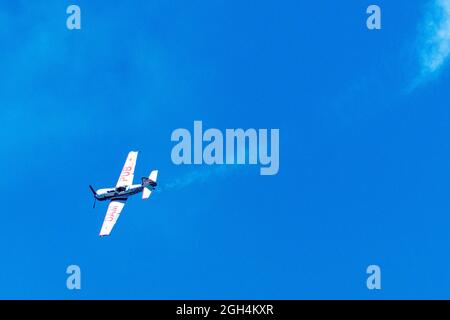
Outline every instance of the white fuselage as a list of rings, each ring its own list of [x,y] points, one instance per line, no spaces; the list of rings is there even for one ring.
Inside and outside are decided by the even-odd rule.
[[[96,191],[97,195],[96,197],[99,201],[111,199],[125,198],[125,199],[135,194],[142,192],[144,186],[140,184],[135,184],[135,185],[119,187],[117,188],[103,188]]]

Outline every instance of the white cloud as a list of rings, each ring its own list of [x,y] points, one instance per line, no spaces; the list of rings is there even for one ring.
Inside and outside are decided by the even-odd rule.
[[[421,82],[437,74],[445,65],[450,55],[450,0],[432,0],[424,22],[421,26],[420,46],[421,72],[419,82]]]

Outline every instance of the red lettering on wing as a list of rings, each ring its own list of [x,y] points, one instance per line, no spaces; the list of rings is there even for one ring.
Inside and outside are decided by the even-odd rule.
[[[105,216],[105,221],[110,222],[112,222],[114,219],[114,217],[118,210],[118,206],[112,206],[108,212],[106,218]]]

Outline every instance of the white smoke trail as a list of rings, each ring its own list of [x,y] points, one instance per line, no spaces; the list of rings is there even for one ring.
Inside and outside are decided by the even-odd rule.
[[[203,167],[190,171],[184,174],[180,177],[174,179],[167,182],[160,187],[160,191],[174,191],[179,190],[190,187],[192,185],[197,185],[208,181],[214,178],[219,179],[234,173],[237,172],[237,168],[242,168],[246,166],[232,165],[214,165],[216,166]],[[244,170],[239,170],[240,173],[244,173]]]

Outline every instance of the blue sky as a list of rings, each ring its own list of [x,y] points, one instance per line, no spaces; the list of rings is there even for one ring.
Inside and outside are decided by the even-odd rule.
[[[0,298],[109,299],[181,299],[450,298],[450,111],[449,104],[450,4],[448,0],[411,1],[375,1],[382,8],[382,30],[370,32],[366,27],[367,1],[171,1],[47,1],[3,1],[0,5],[0,122],[3,209],[0,226]],[[259,176],[259,166],[175,166],[171,160],[171,132],[179,127],[192,130],[193,120],[202,120],[205,128],[280,128],[280,172],[274,176]],[[146,176],[152,168],[158,168],[161,188],[148,202],[130,198],[110,238],[97,237],[107,206],[103,203],[93,209],[89,183],[97,187],[114,186],[129,150],[140,150],[135,177]],[[75,2],[82,11],[82,30],[69,31],[66,27],[66,7]],[[382,291],[366,290],[366,268],[375,263],[382,269]],[[72,292],[66,288],[66,267],[72,264],[81,266],[82,290]]]

